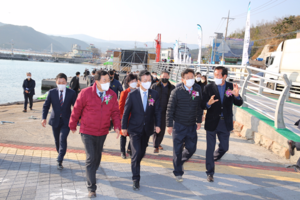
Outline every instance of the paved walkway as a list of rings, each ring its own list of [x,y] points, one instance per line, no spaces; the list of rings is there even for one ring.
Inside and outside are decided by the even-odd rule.
[[[133,191],[131,178],[130,159],[121,159],[119,149],[119,140],[114,132],[110,133],[105,142],[103,157],[97,176],[98,184],[97,199],[211,199],[231,200],[236,199],[299,199],[300,193],[300,174],[285,167],[294,162],[280,158],[271,152],[246,140],[231,135],[230,142],[230,150],[216,166],[215,183],[206,182],[205,161],[206,137],[205,132],[202,128],[198,133],[198,141],[197,150],[191,160],[185,164],[184,182],[176,183],[172,173],[172,137],[166,134],[162,145],[165,149],[158,154],[153,154],[152,141],[151,137],[146,156],[142,163],[141,182],[141,191]],[[0,125],[0,199],[87,199],[87,191],[85,183],[85,155],[82,143],[78,134],[70,134],[68,138],[69,149],[64,162],[64,169],[60,171],[56,169],[56,160],[57,154],[54,148],[54,140],[52,134],[51,127],[41,128],[40,119],[28,119],[32,116],[40,118],[42,103],[34,103],[34,110],[27,113],[22,113],[22,105],[6,106],[0,107],[0,120],[14,121],[14,124],[6,124]]]

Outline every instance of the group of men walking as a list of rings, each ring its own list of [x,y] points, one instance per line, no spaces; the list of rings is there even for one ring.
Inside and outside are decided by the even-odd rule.
[[[121,157],[126,158],[125,150],[126,136],[130,137],[130,144],[127,151],[131,157],[131,165],[133,185],[133,190],[140,190],[140,164],[146,152],[150,136],[153,135],[154,154],[164,149],[161,144],[166,130],[173,138],[173,156],[174,176],[178,182],[183,182],[184,163],[191,158],[197,148],[197,130],[201,129],[203,110],[206,110],[205,126],[207,145],[206,158],[207,180],[213,183],[215,167],[214,162],[221,159],[228,150],[230,132],[233,128],[232,113],[232,105],[242,106],[243,101],[239,94],[238,85],[226,82],[228,73],[226,68],[217,66],[214,70],[214,81],[203,88],[195,82],[195,72],[191,69],[186,69],[181,73],[182,81],[176,87],[169,82],[169,71],[163,71],[159,79],[146,70],[140,71],[138,75],[128,73],[125,81],[128,87],[124,92],[119,81],[115,79],[115,72],[101,70],[93,72],[87,79],[89,87],[81,90],[77,98],[77,92],[71,89],[66,88],[67,82],[67,76],[61,72],[56,78],[57,88],[50,90],[43,107],[43,117],[42,124],[45,128],[48,113],[51,105],[52,110],[49,122],[52,128],[58,154],[57,161],[57,169],[63,169],[63,161],[67,148],[67,139],[70,129],[74,134],[77,130],[77,124],[80,123],[80,135],[85,148],[86,156],[86,174],[89,197],[95,197],[97,188],[96,181],[96,172],[100,165],[103,146],[112,124],[116,133],[121,135]],[[219,148],[215,151],[216,135],[220,141]],[[121,93],[119,103],[118,98],[119,92]]]

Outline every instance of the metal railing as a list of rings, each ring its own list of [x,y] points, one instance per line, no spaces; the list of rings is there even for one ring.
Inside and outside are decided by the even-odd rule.
[[[201,72],[202,75],[206,75],[208,81],[213,81],[213,69],[218,66],[222,66],[228,68],[228,76],[227,81],[234,82],[240,87],[240,94],[244,101],[243,107],[248,107],[273,120],[275,128],[282,129],[286,128],[284,121],[284,115],[283,111],[285,102],[289,96],[289,92],[291,85],[290,81],[288,79],[286,74],[280,74],[257,68],[249,66],[235,65],[224,65],[202,64],[184,64],[162,63],[153,63],[152,67],[152,71],[156,71],[160,75],[162,71],[166,70],[170,72],[170,79],[176,83],[181,82],[181,73],[184,69],[188,68],[192,68],[196,72]],[[267,83],[279,84],[284,86],[283,90],[281,91],[276,90],[276,86],[274,91],[267,87]],[[263,93],[268,92],[279,95],[278,101],[270,97]],[[265,73],[278,77],[278,80],[269,79],[264,77]],[[272,101],[272,107],[267,105],[262,101],[267,100],[269,105]],[[263,73],[263,76],[257,75],[257,72]],[[266,109],[274,113],[271,114],[264,110]]]

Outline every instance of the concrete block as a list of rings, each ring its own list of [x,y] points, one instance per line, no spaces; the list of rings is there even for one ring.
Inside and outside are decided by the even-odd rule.
[[[274,141],[270,148],[271,151],[278,155],[279,155],[281,151],[283,148],[281,145],[275,142]]]
[[[253,137],[255,145],[256,144],[261,145],[262,135],[257,132],[254,132],[254,137]]]
[[[244,125],[236,121],[234,123],[234,131],[236,131],[241,132],[243,128]]]
[[[269,150],[270,148],[273,143],[274,142],[270,139],[264,136],[262,136],[261,141],[261,145],[265,148]]]
[[[253,139],[254,131],[251,129],[244,126],[241,132],[241,137],[243,137],[247,139],[248,140],[249,140]]]

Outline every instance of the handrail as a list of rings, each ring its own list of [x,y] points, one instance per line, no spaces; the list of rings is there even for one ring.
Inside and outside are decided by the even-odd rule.
[[[243,107],[247,107],[250,106],[256,110],[269,118],[274,119],[274,123],[276,128],[285,128],[285,125],[283,117],[283,110],[285,101],[289,96],[289,92],[291,85],[287,78],[286,74],[281,74],[249,66],[243,65],[229,65],[207,64],[189,64],[181,63],[183,64],[165,63],[153,63],[154,67],[152,68],[159,72],[163,69],[168,69],[171,73],[171,77],[176,83],[180,81],[180,77],[179,76],[182,70],[187,68],[191,68],[197,71],[206,71],[207,80],[214,81],[209,77],[213,72],[213,67],[222,66],[228,68],[235,68],[240,70],[238,71],[229,71],[228,79],[234,78],[235,80],[239,80],[240,94],[244,101]],[[265,105],[261,102],[257,102],[254,98],[249,96],[246,91],[249,91],[261,97],[269,100],[276,103],[276,107],[275,109]],[[275,112],[275,117],[263,111],[256,106],[252,105],[248,102],[247,98],[250,100],[255,101],[259,104]],[[279,84],[284,87],[282,91],[273,90],[265,86],[264,83],[265,81],[274,84]],[[252,70],[279,77],[283,80],[275,80],[267,78],[252,73]],[[271,92],[280,95],[278,101],[275,100],[263,95],[263,90],[268,91],[273,91]],[[258,88],[258,93],[248,88],[248,84],[252,84]],[[257,77],[256,81],[259,81],[259,84],[252,82],[253,76]],[[176,68],[175,74],[171,72]]]

